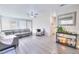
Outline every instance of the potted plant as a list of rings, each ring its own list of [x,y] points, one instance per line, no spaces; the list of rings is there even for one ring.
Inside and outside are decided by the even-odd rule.
[[[65,32],[63,28],[64,27],[59,26],[61,27],[57,27],[57,32]]]

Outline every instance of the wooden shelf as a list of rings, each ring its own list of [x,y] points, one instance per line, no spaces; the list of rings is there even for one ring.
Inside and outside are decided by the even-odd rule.
[[[77,34],[64,33],[60,32],[62,33],[58,32],[56,34],[56,42],[60,44],[65,45],[67,46],[76,48],[77,40]]]

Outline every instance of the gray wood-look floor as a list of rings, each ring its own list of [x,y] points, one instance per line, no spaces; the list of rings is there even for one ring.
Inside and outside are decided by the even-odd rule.
[[[72,54],[79,53],[79,50],[68,47],[61,45],[56,43],[54,38],[51,38],[47,36],[30,36],[28,37],[24,37],[26,38],[19,39],[19,45],[16,50],[16,53],[19,54],[54,54],[61,53],[59,54],[64,53],[70,54],[74,53]]]
[[[31,54],[46,54],[51,53],[51,52],[53,49],[52,45],[53,47],[53,43],[51,42],[53,42],[49,37],[45,36],[36,36],[38,37],[34,36],[29,36],[31,37],[26,37],[19,40],[19,47],[17,49],[17,53],[21,53],[26,54],[24,53]]]

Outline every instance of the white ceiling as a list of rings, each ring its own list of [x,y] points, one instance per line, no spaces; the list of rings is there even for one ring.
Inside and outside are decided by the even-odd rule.
[[[40,13],[44,13],[49,12],[55,10],[55,9],[60,7],[60,5],[58,4],[0,4],[0,15],[11,16],[17,17],[26,18],[27,17],[27,13],[31,10],[36,9],[34,10]]]

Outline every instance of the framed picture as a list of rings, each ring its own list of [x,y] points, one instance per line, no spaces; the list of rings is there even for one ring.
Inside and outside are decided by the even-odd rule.
[[[76,25],[76,12],[72,12],[70,13],[69,13],[61,15],[58,16],[58,25]]]

